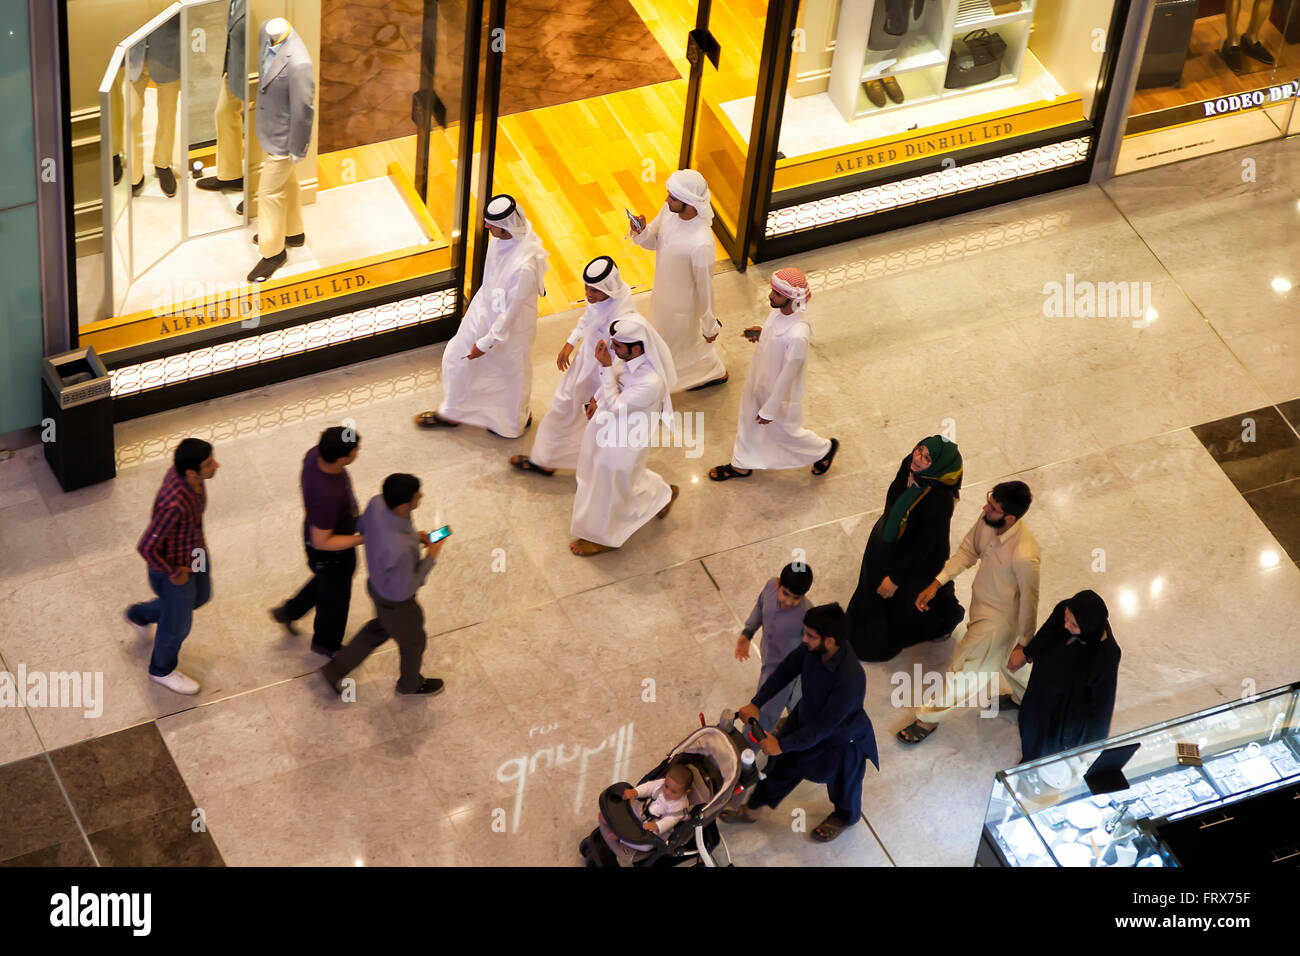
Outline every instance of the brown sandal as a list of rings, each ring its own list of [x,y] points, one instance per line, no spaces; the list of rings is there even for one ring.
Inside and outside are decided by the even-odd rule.
[[[809,835],[817,842],[826,843],[834,840],[848,827],[848,823],[841,819],[836,812],[829,814]]]
[[[526,455],[516,455],[509,458],[509,463],[518,470],[525,472],[535,472],[547,476],[553,476],[556,470],[545,468],[535,463]]]
[[[460,423],[441,418],[436,411],[426,411],[415,416],[414,421],[417,426],[426,429],[459,427]]]
[[[586,557],[610,551],[617,549],[609,546],[602,545],[579,538],[571,542],[569,547],[572,553],[577,556]]]
[[[675,485],[670,485],[671,493],[670,500],[666,506],[657,514],[657,518],[662,519],[666,517],[673,505],[679,494],[679,487]]]

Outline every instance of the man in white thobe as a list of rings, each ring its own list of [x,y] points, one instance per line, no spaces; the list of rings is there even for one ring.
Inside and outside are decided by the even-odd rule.
[[[540,421],[531,454],[511,456],[509,463],[521,471],[552,475],[557,468],[576,469],[583,434],[588,423],[586,407],[599,387],[599,365],[595,357],[596,342],[608,340],[610,323],[621,317],[640,317],[631,303],[631,289],[621,277],[613,258],[601,255],[587,264],[583,274],[588,305],[557,357],[557,366],[564,373],[553,395],[549,410]]]
[[[577,467],[577,488],[572,517],[570,550],[578,556],[588,556],[620,547],[636,531],[654,517],[665,518],[678,494],[678,487],[666,483],[658,474],[646,468],[651,441],[661,423],[672,427],[671,391],[676,377],[670,353],[661,336],[639,315],[617,319],[611,326],[610,345],[603,340],[594,345],[598,365],[599,387],[590,409],[592,416],[584,432]]]
[[[717,482],[751,475],[754,469],[786,469],[812,466],[813,474],[820,475],[828,471],[839,446],[838,439],[826,439],[803,427],[802,401],[811,328],[804,314],[811,295],[806,276],[794,267],[779,269],[771,277],[769,299],[772,310],[761,329],[746,329],[746,336],[759,343],[748,373],[742,397],[732,462],[710,469],[709,478]]]
[[[645,216],[637,216],[631,227],[635,244],[656,253],[651,312],[651,323],[667,344],[677,370],[676,390],[700,388],[725,382],[729,376],[715,342],[721,325],[714,315],[712,285],[715,245],[711,227],[713,215],[705,178],[696,170],[686,169],[673,172],[667,182],[667,203],[647,226]]]
[[[454,337],[447,343],[442,360],[443,399],[437,410],[416,415],[416,424],[425,428],[455,427],[464,424],[483,427],[502,438],[518,438],[531,423],[529,404],[532,376],[531,353],[536,334],[539,296],[545,295],[544,280],[548,259],[542,243],[512,197],[503,194],[492,198],[486,209],[485,217],[490,235],[482,284],[474,295]]]
[[[989,493],[982,513],[935,580],[916,597],[916,608],[924,612],[940,587],[977,563],[979,567],[974,580],[968,626],[955,651],[941,692],[917,710],[915,721],[897,735],[906,744],[920,743],[942,722],[967,709],[980,707],[990,711],[994,693],[1002,707],[1016,708],[1026,688],[1030,671],[1022,665],[1013,671],[1008,664],[1014,650],[1027,644],[1036,634],[1040,559],[1039,545],[1022,520],[1033,498],[1024,482],[1012,481],[998,484]]]

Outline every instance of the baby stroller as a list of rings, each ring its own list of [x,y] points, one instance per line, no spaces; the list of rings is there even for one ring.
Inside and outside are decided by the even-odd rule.
[[[619,781],[602,792],[599,803],[598,825],[578,846],[585,866],[675,866],[685,863],[708,866],[734,865],[717,824],[717,818],[733,799],[740,799],[759,781],[761,768],[767,760],[758,745],[766,735],[754,719],[743,725],[732,711],[724,711],[717,726],[707,726],[701,713],[701,727],[679,743],[659,765],[642,777],[638,784],[664,777],[670,766],[681,763],[690,769],[692,778],[687,815],[664,837],[646,831],[623,793],[633,785]],[[726,864],[719,864],[716,854],[720,846]]]

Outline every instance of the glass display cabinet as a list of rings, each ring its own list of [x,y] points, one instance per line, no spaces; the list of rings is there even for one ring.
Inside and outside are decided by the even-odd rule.
[[[1204,848],[1211,843],[1235,842],[1238,856],[1260,843],[1258,860],[1297,865],[1300,857],[1300,682],[1034,761],[996,774],[976,861],[976,866],[1178,866],[1205,857]]]

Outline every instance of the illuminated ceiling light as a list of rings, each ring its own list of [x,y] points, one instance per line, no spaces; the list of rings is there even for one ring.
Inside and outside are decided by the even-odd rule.
[[[1155,321],[1159,316],[1158,311],[1152,307],[1148,307],[1143,314],[1144,320],[1149,323]]]
[[[1261,567],[1266,569],[1278,566],[1280,558],[1277,552],[1272,550],[1261,552],[1260,559],[1260,563]]]
[[[1138,606],[1138,602],[1136,594],[1132,591],[1128,589],[1121,589],[1119,593],[1120,603],[1123,610],[1130,614],[1137,610]]]
[[[1162,577],[1157,577],[1152,580],[1150,587],[1150,596],[1153,598],[1158,597],[1162,591],[1164,582]]]
[[[1270,284],[1273,290],[1279,293],[1284,293],[1289,292],[1292,288],[1292,283],[1283,277],[1275,277]]]
[[[364,861],[360,858],[354,859],[354,866],[359,867],[364,866]]]

